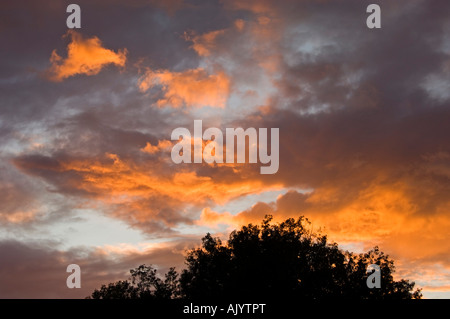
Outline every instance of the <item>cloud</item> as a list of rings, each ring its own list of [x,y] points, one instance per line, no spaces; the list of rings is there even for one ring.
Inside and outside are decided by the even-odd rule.
[[[414,199],[408,197],[400,187],[382,187],[373,185],[369,190],[361,191],[361,195],[349,201],[344,199],[340,196],[335,197],[325,189],[321,189],[305,194],[294,191],[290,191],[278,197],[277,201],[268,203],[258,202],[251,207],[234,215],[227,212],[219,213],[207,208],[203,209],[199,219],[195,223],[199,225],[216,228],[220,225],[228,225],[230,230],[250,223],[259,224],[265,215],[269,214],[274,216],[274,222],[280,222],[287,218],[303,216],[307,217],[311,223],[311,229],[326,234],[331,241],[335,241],[342,247],[351,247],[358,244],[365,251],[377,245],[395,260],[398,278],[405,278],[415,281],[419,287],[423,287],[426,294],[435,291],[444,293],[449,291],[448,286],[450,282],[450,261],[448,257],[450,250],[447,233],[450,226],[450,221],[446,212],[425,215],[415,214]],[[425,284],[432,282],[433,286]],[[443,207],[448,207],[448,202]]]
[[[155,158],[147,152],[141,152],[143,159],[121,158],[116,154],[107,154],[97,157],[72,157],[68,155],[57,154],[53,157],[39,155],[19,156],[14,161],[15,165],[23,172],[31,176],[38,176],[51,185],[55,192],[69,196],[76,196],[83,202],[83,206],[101,210],[113,217],[123,220],[132,226],[154,235],[174,232],[170,229],[182,223],[191,224],[195,213],[190,210],[195,207],[199,208],[209,203],[222,204],[243,194],[259,192],[268,188],[275,187],[264,185],[261,180],[247,178],[240,174],[241,170],[225,166],[218,172],[212,167],[206,164],[197,171],[189,169],[186,165],[175,166],[170,159],[170,155],[167,150],[162,158]]]
[[[84,74],[89,76],[98,74],[102,68],[109,64],[112,64],[123,67],[126,62],[127,49],[122,49],[117,52],[104,48],[99,38],[95,37],[85,39],[81,34],[70,29],[65,36],[70,37],[71,41],[67,47],[67,57],[63,58],[57,54],[56,50],[53,50],[50,59],[51,65],[47,72],[48,78],[52,81],[59,82],[69,77],[79,74]]]
[[[34,219],[36,212],[36,195],[31,192],[26,185],[21,185],[17,183],[12,183],[4,180],[0,180],[0,191],[3,195],[3,199],[0,204],[0,223],[11,223],[20,224]]]
[[[225,33],[225,30],[216,30],[212,31],[199,35],[185,33],[185,40],[193,42],[192,48],[196,51],[199,56],[203,56],[205,57],[210,55],[213,48],[214,50],[216,38]],[[242,29],[244,24],[242,20],[238,20],[236,26],[238,29]]]
[[[247,1],[243,2],[238,0],[232,0],[230,1],[223,1],[224,5],[228,8],[232,10],[245,10],[251,12],[255,14],[269,14],[278,8],[273,2],[265,0],[261,1],[255,0]],[[286,1],[288,2],[282,4],[284,5],[290,1]]]
[[[148,245],[143,244],[138,247],[126,245],[108,246],[92,248],[82,247],[72,248],[68,250],[61,250],[54,242],[22,242],[14,240],[0,240],[0,284],[2,288],[0,292],[0,299],[24,299],[85,298],[102,285],[119,280],[125,280],[129,278],[129,270],[142,264],[151,265],[158,268],[158,274],[162,276],[171,267],[175,266],[178,271],[183,267],[184,251],[192,240],[188,238],[181,241],[173,241],[169,243],[163,243]],[[81,269],[81,289],[69,289],[66,285],[66,280],[69,275],[66,271],[68,264],[78,264]]]
[[[450,249],[448,245],[450,174],[448,70],[449,53],[448,28],[449,4],[442,2],[438,8],[425,1],[410,1],[401,5],[381,0],[383,27],[375,32],[365,27],[366,5],[360,1],[226,1],[197,5],[176,0],[171,2],[136,0],[129,4],[114,0],[105,14],[86,21],[96,38],[87,38],[70,30],[67,58],[61,57],[54,51],[48,75],[55,82],[79,74],[98,74],[94,77],[77,77],[68,83],[55,84],[39,80],[32,71],[45,64],[61,33],[61,6],[38,6],[32,1],[25,6],[6,3],[0,29],[8,49],[1,52],[0,118],[2,171],[0,189],[5,196],[0,206],[1,232],[32,223],[38,228],[40,219],[52,210],[51,219],[76,213],[77,208],[86,207],[123,221],[154,236],[176,236],[180,227],[229,225],[235,227],[248,222],[259,222],[267,212],[279,219],[301,215],[309,217],[315,227],[322,226],[338,243],[362,243],[365,248],[376,243],[402,263],[400,271],[413,268],[408,278],[418,277],[430,287],[448,284],[445,274]],[[168,139],[173,128],[191,126],[193,119],[210,120],[217,127],[280,127],[280,170],[272,176],[260,176],[257,165],[174,165],[170,159]],[[248,203],[250,196],[271,189],[287,191],[275,201]],[[127,63],[148,71],[138,74],[135,68],[129,68],[113,77],[102,71],[109,63],[122,68]],[[103,1],[85,1],[95,12],[103,12]],[[105,49],[99,38],[115,48],[128,48],[133,54]],[[247,199],[245,206],[236,207],[235,198]],[[124,247],[105,249],[105,255],[116,253]],[[426,276],[419,273],[420,268],[431,270]]]
[[[153,145],[149,142],[147,142],[146,146],[143,148],[141,148],[141,151],[149,154],[153,154],[161,151],[166,150],[172,147],[173,145],[172,141],[166,140],[160,140],[157,145]]]
[[[192,69],[180,72],[172,72],[168,70],[162,70],[156,71],[148,70],[139,80],[139,88],[143,93],[156,86],[160,86],[163,94],[162,98],[158,99],[156,104],[160,107],[169,106],[176,108],[184,106],[191,107],[202,107],[206,106],[222,108],[226,106],[227,100],[230,93],[230,80],[226,74],[222,71],[215,74],[208,74],[206,70],[202,68]]]

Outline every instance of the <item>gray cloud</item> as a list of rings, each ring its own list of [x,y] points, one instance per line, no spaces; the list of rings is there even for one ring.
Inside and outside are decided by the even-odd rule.
[[[12,240],[2,240],[0,244],[0,253],[2,257],[0,261],[0,295],[1,299],[20,298],[30,299],[40,298],[85,298],[102,285],[119,280],[129,279],[129,270],[142,264],[151,265],[158,268],[158,272],[162,277],[169,267],[176,266],[178,272],[183,266],[183,256],[184,250],[187,246],[187,242],[175,242],[169,245],[159,247],[140,253],[133,251],[126,251],[122,253],[107,253],[101,249],[83,248],[76,248],[66,251],[59,250],[56,244],[50,241],[29,243]],[[69,289],[66,285],[66,280],[69,275],[66,271],[68,264],[78,264],[81,269],[81,289]]]

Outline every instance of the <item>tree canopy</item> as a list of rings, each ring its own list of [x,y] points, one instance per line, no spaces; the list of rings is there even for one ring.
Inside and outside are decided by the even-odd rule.
[[[87,297],[90,299],[159,299],[165,300],[178,298],[180,294],[179,290],[178,275],[174,268],[171,268],[165,275],[164,281],[157,276],[157,270],[151,266],[141,265],[139,267],[130,270],[131,276],[129,280],[119,281],[106,285],[102,285],[100,289],[95,289],[91,296]]]
[[[155,269],[151,266],[142,265],[130,271],[131,276],[129,280],[112,283],[95,290],[89,298],[97,299],[132,298],[166,299],[183,298],[187,299],[236,298],[309,298],[314,299],[337,298],[360,299],[418,299],[422,297],[420,289],[414,290],[415,283],[403,279],[395,281],[393,277],[395,270],[394,261],[376,247],[366,253],[358,254],[341,250],[336,243],[328,242],[327,236],[310,231],[308,220],[303,217],[296,219],[290,218],[280,223],[272,223],[272,216],[266,216],[260,225],[250,224],[232,232],[226,243],[208,233],[202,240],[201,247],[192,249],[187,252],[185,262],[187,267],[179,274],[172,267],[163,280],[159,278]],[[370,274],[366,271],[371,264],[379,265],[381,276],[381,288],[369,288],[365,282]]]

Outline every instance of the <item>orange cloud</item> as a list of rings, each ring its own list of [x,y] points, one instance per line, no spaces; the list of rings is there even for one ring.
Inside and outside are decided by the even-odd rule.
[[[217,37],[224,34],[226,30],[216,30],[200,35],[190,35],[185,32],[185,40],[193,42],[192,48],[197,52],[199,56],[208,56],[211,54],[211,50],[215,48],[215,42]],[[243,21],[239,20],[240,22],[235,26],[243,28]]]
[[[376,245],[393,257],[396,262],[399,276],[413,280],[420,283],[433,281],[437,282],[435,287],[424,287],[424,292],[436,290],[443,292],[448,290],[446,285],[450,284],[450,278],[444,269],[450,269],[450,260],[444,256],[449,256],[450,246],[448,239],[448,229],[450,229],[450,219],[444,208],[448,207],[448,203],[442,203],[442,209],[435,213],[427,214],[418,214],[418,207],[408,193],[408,184],[397,183],[392,185],[383,185],[373,184],[360,191],[358,197],[344,199],[336,189],[328,188],[317,189],[308,194],[304,194],[292,191],[280,196],[275,202],[269,203],[259,202],[250,208],[235,215],[226,212],[222,213],[215,212],[208,208],[203,209],[199,219],[194,223],[204,226],[216,227],[221,224],[229,225],[232,229],[248,223],[259,223],[266,214],[272,214],[276,222],[292,217],[305,216],[310,220],[314,231],[322,231],[328,235],[331,240],[343,245],[357,246],[367,250]],[[424,269],[429,269],[429,273],[423,273]]]
[[[115,255],[130,255],[134,254],[139,255],[149,255],[152,251],[163,250],[174,250],[174,243],[170,242],[142,242],[135,244],[125,243],[121,243],[112,245],[108,244],[101,246],[96,247],[96,252],[99,254],[108,256]],[[180,249],[179,253],[182,254],[183,251]]]
[[[243,30],[245,26],[245,21],[241,19],[238,19],[234,21],[234,25],[238,30],[239,31],[243,31]]]
[[[202,211],[199,219],[194,222],[198,225],[205,226],[216,228],[220,224],[225,224],[231,227],[239,228],[241,226],[250,223],[254,223],[258,224],[262,219],[266,215],[274,213],[274,209],[269,205],[265,203],[257,203],[251,207],[251,216],[241,212],[235,216],[228,212],[220,213],[213,211],[208,207],[204,208]]]
[[[37,213],[37,212],[38,211],[35,210],[31,211],[23,211],[15,212],[8,214],[0,214],[0,221],[4,221],[9,223],[18,224],[24,223],[27,222],[34,220]]]
[[[230,91],[230,78],[222,71],[215,74],[208,74],[203,68],[199,68],[178,72],[172,72],[168,70],[164,70],[156,71],[148,70],[144,76],[139,79],[139,89],[144,92],[155,86],[161,86],[163,93],[163,97],[157,101],[157,106],[162,107],[168,105],[177,108],[184,105],[194,107],[199,107],[208,106],[221,108],[225,107]]]
[[[168,149],[173,145],[171,141],[167,140],[160,140],[157,145],[153,145],[149,142],[148,141],[145,147],[140,150],[145,153],[152,154]]]
[[[267,214],[273,214],[276,221],[291,217],[303,215],[309,218],[317,228],[322,228],[334,240],[338,242],[356,242],[365,243],[368,247],[376,243],[385,243],[393,252],[400,253],[407,258],[427,258],[434,255],[444,254],[450,251],[450,244],[447,240],[447,231],[450,226],[450,221],[445,212],[427,215],[418,214],[414,201],[406,192],[407,185],[398,184],[394,185],[371,185],[365,190],[361,190],[359,196],[349,199],[337,200],[342,197],[336,194],[336,190],[326,189],[318,189],[308,194],[291,191],[279,197],[277,201],[269,204],[260,202],[234,216],[228,213],[217,213],[205,208],[200,217],[199,224],[214,226],[218,223],[224,223],[236,226],[248,223],[258,223]]]
[[[200,217],[200,219],[196,221],[196,225],[207,226],[216,227],[220,224],[233,224],[233,220],[235,216],[234,216],[228,212],[220,213],[215,212],[213,211],[208,207],[207,207],[202,210]]]
[[[23,224],[35,221],[39,218],[39,201],[35,193],[26,187],[26,184],[19,183],[15,183],[0,175],[0,192],[2,195],[2,199],[0,202],[0,225],[5,224]]]
[[[127,50],[125,49],[119,50],[117,53],[111,50],[102,47],[102,43],[98,37],[94,37],[86,39],[79,33],[70,29],[65,36],[70,36],[71,40],[67,47],[67,57],[63,58],[56,53],[54,49],[50,58],[51,66],[47,71],[48,78],[52,81],[58,82],[75,75],[79,74],[94,75],[99,73],[103,67],[109,64],[114,64],[121,67],[125,66]]]
[[[260,180],[245,178],[245,173],[236,173],[235,168],[223,167],[223,172],[218,172],[219,178],[214,174],[199,174],[196,170],[211,168],[208,164],[193,166],[175,166],[162,160],[136,161],[129,158],[121,158],[115,154],[108,154],[104,157],[98,158],[64,158],[52,160],[40,157],[35,157],[19,159],[15,162],[18,167],[29,172],[34,172],[42,176],[64,192],[83,196],[82,207],[103,210],[111,216],[125,221],[131,225],[149,232],[170,231],[170,227],[180,223],[191,223],[192,215],[187,211],[187,207],[203,207],[210,204],[217,204],[221,205],[244,194],[258,193],[276,187],[266,185]],[[148,143],[142,152],[150,152],[159,151],[166,142],[162,141],[156,147]],[[171,165],[169,170],[167,165]]]

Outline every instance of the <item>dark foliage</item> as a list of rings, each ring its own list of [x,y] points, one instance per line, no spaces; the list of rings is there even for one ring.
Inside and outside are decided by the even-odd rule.
[[[356,254],[339,249],[337,243],[328,243],[326,235],[316,234],[308,230],[308,221],[302,217],[297,220],[290,218],[279,224],[271,224],[272,217],[267,215],[260,226],[250,224],[232,232],[226,245],[208,233],[202,240],[202,247],[188,251],[186,258],[187,268],[182,271],[180,278],[173,268],[165,275],[165,280],[157,278],[155,269],[143,265],[131,271],[131,281],[119,281],[94,291],[91,298],[152,298],[156,299],[185,298],[189,299],[234,298],[308,298],[314,299],[337,298],[360,299],[417,299],[422,297],[420,290],[414,290],[415,283],[407,280],[394,281],[393,276],[395,269],[393,261],[376,247],[365,254]],[[366,282],[368,276],[367,269],[370,264],[379,265],[381,272],[381,288],[368,288]]]
[[[118,281],[107,285],[102,285],[99,290],[95,289],[89,299],[143,299],[164,300],[176,298],[180,296],[179,287],[178,275],[174,268],[171,268],[165,275],[165,279],[163,280],[157,277],[157,271],[151,266],[142,265],[137,268],[130,270],[131,278],[126,281]]]

